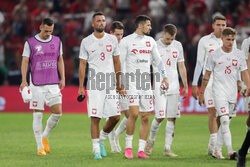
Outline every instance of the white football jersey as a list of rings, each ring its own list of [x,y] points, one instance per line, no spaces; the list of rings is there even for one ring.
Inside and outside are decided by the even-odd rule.
[[[92,73],[94,69],[95,74],[100,73],[109,74],[113,72],[115,72],[114,69],[113,56],[119,56],[120,52],[119,50],[117,38],[113,35],[112,35],[105,33],[103,37],[100,39],[96,38],[92,32],[92,34],[83,39],[81,43],[80,49],[80,53],[79,58],[82,59],[87,60],[89,65],[89,72],[88,77],[90,77],[93,75]],[[115,83],[115,80],[110,81]],[[88,82],[89,84],[89,79]]]
[[[107,73],[114,72],[113,56],[118,56],[120,53],[118,45],[118,42],[115,36],[105,33],[104,37],[100,39],[96,38],[93,33],[92,34],[82,40],[80,48],[80,53],[79,58],[87,60],[90,68],[94,69],[96,73],[99,72]]]
[[[246,38],[248,39],[244,39],[244,41],[242,43],[241,49],[244,53],[244,55],[247,61],[250,51],[250,37]]]
[[[232,48],[234,49],[229,53],[224,52],[221,47],[213,52],[209,53],[208,60],[206,66],[206,70],[214,72],[213,73],[213,83],[212,87],[214,98],[218,99],[223,99],[228,101],[232,103],[236,103],[237,99],[237,77],[238,73],[242,71],[247,70],[247,67],[243,52],[236,48]]]
[[[175,40],[174,39],[170,45],[166,45],[162,43],[161,39],[160,39],[155,43],[157,43],[157,47],[159,51],[161,57],[166,70],[168,82],[169,82],[169,88],[166,93],[167,94],[178,94],[180,89],[179,84],[178,73],[177,68],[178,62],[184,62],[183,49],[182,44],[179,42]],[[158,68],[156,67],[154,63],[153,64],[153,68],[154,72],[159,72]],[[162,78],[161,78],[159,83],[158,84],[161,82]]]
[[[130,74],[131,72],[135,77],[133,82],[130,78],[126,83],[128,83],[130,88],[135,86],[137,81],[138,83],[140,80],[141,75],[135,75],[138,72],[150,75],[150,70],[151,60],[155,61],[156,64],[159,64],[161,60],[157,47],[155,40],[151,37],[144,35],[139,35],[135,33],[132,34],[127,36],[122,39],[120,43],[121,55],[121,63],[125,63],[126,69],[126,73]]]
[[[212,33],[210,34],[205,36],[201,38],[198,44],[197,59],[201,64],[203,68],[203,76],[205,73],[205,68],[207,60],[208,54],[214,51],[222,46],[222,42],[221,38],[216,38],[216,36]]]

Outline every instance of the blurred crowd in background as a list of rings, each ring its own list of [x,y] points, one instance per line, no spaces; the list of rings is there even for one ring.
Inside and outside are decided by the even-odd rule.
[[[43,0],[0,0],[0,85],[19,85],[21,81],[21,67],[22,53],[25,41],[28,38],[38,33],[41,20],[45,17],[52,17],[55,22],[54,34],[61,38],[63,45],[65,68],[66,85],[78,85],[78,59],[80,44],[81,40],[92,32],[91,23],[92,16],[95,11],[100,11],[104,13],[106,17],[107,25],[106,32],[108,32],[112,21],[118,20],[123,22],[125,26],[125,31],[124,36],[133,33],[135,29],[134,24],[134,20],[137,15],[146,14],[152,18],[152,30],[151,34],[156,40],[160,38],[162,26],[167,23],[171,23],[177,26],[178,31],[176,39],[181,42],[184,48],[185,60],[188,78],[188,82],[191,83],[196,62],[197,52],[197,46],[200,38],[212,32],[212,17],[218,14],[223,14],[227,19],[227,25],[237,29],[237,44],[239,49],[243,39],[247,38],[250,34],[250,4],[249,0],[135,0]]]

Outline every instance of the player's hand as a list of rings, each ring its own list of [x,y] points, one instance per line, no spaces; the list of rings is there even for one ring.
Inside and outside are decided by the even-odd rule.
[[[182,91],[182,94],[183,98],[186,98],[188,94],[188,87],[184,87]]]
[[[85,96],[83,95],[85,95],[85,91],[83,87],[79,87],[78,94],[79,95]]]
[[[62,91],[64,89],[65,85],[65,80],[61,80],[59,86],[60,90]]]
[[[124,85],[121,85],[119,88],[118,86],[116,90],[120,95],[125,96],[127,93],[125,89]]]
[[[28,85],[27,81],[22,81],[22,82],[20,86],[20,90],[22,91],[25,86],[29,86]]]
[[[250,96],[250,87],[247,87],[244,92],[243,96],[246,97]]]
[[[238,92],[240,92],[242,88],[241,80],[240,82],[238,79],[237,84]]]
[[[204,94],[203,93],[199,95],[199,104],[201,107],[203,103],[204,105]]]
[[[199,92],[198,86],[192,86],[192,96],[197,100],[198,100]]]
[[[169,86],[167,78],[164,78],[161,84],[161,88],[164,90],[168,90]]]

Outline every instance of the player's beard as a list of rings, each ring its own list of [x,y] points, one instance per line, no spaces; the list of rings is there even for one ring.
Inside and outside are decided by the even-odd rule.
[[[102,33],[104,30],[104,28],[95,28],[95,32],[96,31],[100,33]]]
[[[144,30],[143,34],[146,35],[150,35],[150,31],[146,32]]]

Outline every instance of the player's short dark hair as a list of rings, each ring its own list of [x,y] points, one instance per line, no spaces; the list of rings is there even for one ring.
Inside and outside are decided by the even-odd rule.
[[[136,17],[135,22],[136,28],[137,28],[139,24],[144,24],[147,20],[152,21],[152,19],[148,16],[144,15],[140,15]]]
[[[168,33],[172,36],[176,34],[177,33],[177,29],[175,25],[171,24],[167,24],[163,26],[163,31],[164,33]]]
[[[124,30],[124,26],[122,22],[118,21],[114,21],[111,26],[110,29],[114,34],[115,30],[116,29]]]
[[[230,27],[226,27],[222,32],[222,36],[227,36],[231,35],[235,36],[236,34],[236,30]]]
[[[94,20],[96,16],[103,16],[105,15],[101,12],[95,12],[92,17],[92,20]]]
[[[213,23],[214,23],[218,20],[222,20],[226,21],[226,17],[222,15],[218,15],[213,18]]]
[[[54,22],[51,18],[44,18],[42,21],[42,25],[46,25],[51,26],[55,23]]]

